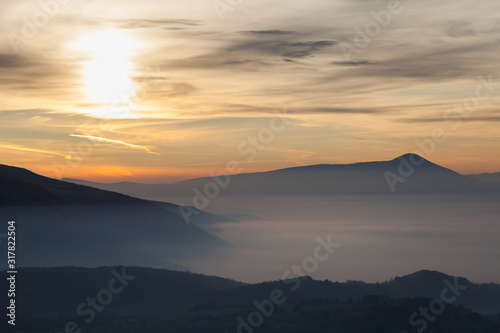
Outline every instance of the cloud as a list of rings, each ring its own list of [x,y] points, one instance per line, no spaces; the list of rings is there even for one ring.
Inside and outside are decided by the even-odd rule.
[[[309,2],[283,2],[249,3],[225,14],[226,20],[221,23],[209,2],[184,3],[147,0],[139,5],[134,0],[123,0],[118,11],[115,6],[104,1],[94,1],[85,13],[70,5],[41,30],[18,55],[12,55],[7,41],[0,51],[0,108],[14,112],[0,112],[0,141],[17,145],[64,152],[64,145],[74,143],[70,133],[122,139],[95,151],[96,163],[117,158],[125,164],[131,149],[147,152],[144,147],[166,156],[176,148],[179,168],[184,162],[205,164],[194,157],[210,155],[207,144],[228,145],[239,140],[245,127],[259,130],[258,121],[249,118],[272,116],[274,108],[287,105],[293,124],[286,140],[279,148],[318,151],[315,125],[324,126],[323,141],[336,146],[354,142],[369,142],[371,151],[404,144],[396,136],[416,136],[439,120],[434,111],[444,109],[474,92],[478,76],[493,73],[495,83],[498,65],[500,22],[497,16],[500,3],[490,2],[474,7],[474,15],[470,15],[471,2],[438,1],[412,2],[358,54],[347,60],[337,42],[354,43],[356,25],[362,29],[372,17],[369,12],[386,9],[387,1],[379,0],[369,1],[313,0]],[[71,43],[85,34],[112,28],[126,35],[137,47],[131,56],[132,82],[146,88],[138,91],[133,118],[108,120],[115,127],[99,134],[77,129],[81,124],[91,129],[98,128],[101,119],[81,114],[99,106],[86,99],[83,66],[92,55],[72,52]],[[34,6],[28,5],[20,12],[22,5],[3,1],[0,5],[1,29],[21,33],[21,15],[32,18]],[[498,114],[475,113],[469,119],[467,130],[476,131],[478,138],[485,134],[479,127],[498,124]],[[495,93],[481,107],[492,110],[500,101]],[[144,153],[142,163],[151,162],[156,156]],[[148,71],[146,67],[161,64],[161,69]],[[39,112],[21,111],[41,107],[48,109]],[[417,126],[404,126],[404,121],[421,123]],[[127,142],[143,144],[133,149]],[[186,151],[182,145],[193,147]],[[128,149],[114,149],[120,145]]]
[[[465,117],[461,117],[458,115],[454,116],[450,116],[449,118],[445,119],[442,117],[417,118],[409,118],[397,119],[396,122],[405,123],[425,123],[446,122],[453,122],[457,121],[468,122],[500,122],[500,116],[485,116]]]
[[[323,40],[302,42],[275,40],[241,40],[237,41],[233,41],[226,46],[211,51],[204,54],[180,59],[174,59],[167,63],[167,67],[180,68],[201,68],[212,69],[220,67],[232,67],[248,65],[256,66],[276,66],[276,61],[288,60],[288,58],[297,59],[301,59],[314,56],[315,53],[332,46],[337,45],[336,41]]]
[[[148,148],[144,146],[137,145],[128,143],[122,141],[104,138],[100,137],[84,135],[70,134],[71,137],[75,137],[87,139],[96,141],[101,142],[117,144],[129,147],[134,149],[138,149],[146,151],[146,152],[151,154],[160,155],[160,154],[153,152]]]
[[[274,40],[259,41],[251,40],[249,41],[242,41],[236,42],[226,48],[226,51],[232,53],[247,52],[251,52],[257,55],[292,58],[303,58],[311,55],[315,52],[337,44],[337,42],[325,40],[301,42]]]
[[[43,154],[55,155],[64,157],[66,159],[72,159],[72,155],[63,154],[56,152],[39,149],[33,148],[25,147],[14,145],[10,145],[0,144],[0,148],[1,148],[20,151],[27,152],[31,152]]]
[[[183,96],[191,94],[197,91],[197,88],[191,84],[179,82],[173,82],[168,84],[168,88],[163,90],[163,94],[168,97]]]
[[[341,61],[331,62],[331,64],[341,66],[355,66],[372,65],[377,63],[365,60],[361,60],[359,61]]]
[[[4,54],[0,53],[0,69],[3,68],[7,68],[9,69],[23,67],[29,65],[25,58],[18,55],[10,54]]]
[[[264,61],[253,59],[253,60],[241,58],[239,60],[235,55],[231,56],[231,55],[222,56],[217,52],[209,53],[202,55],[189,57],[178,59],[171,60],[167,62],[167,66],[178,69],[213,69],[223,67],[236,67],[244,65],[252,64],[261,65],[267,65]]]
[[[142,18],[140,19],[101,19],[96,22],[107,24],[115,24],[122,28],[129,29],[151,28],[172,29],[176,29],[180,30],[185,29],[190,27],[194,27],[202,25],[202,21],[187,19],[150,19]]]
[[[434,47],[422,47],[418,45],[413,46],[403,45],[392,48],[391,52],[381,55],[377,54],[377,63],[365,63],[366,60],[338,61],[332,64],[351,68],[341,74],[337,72],[330,77],[331,79],[358,78],[365,80],[372,79],[376,81],[387,79],[406,79],[415,83],[422,80],[434,82],[441,81],[451,81],[461,79],[473,79],[479,74],[488,75],[492,70],[492,55],[498,52],[498,46],[488,40],[476,40],[465,43],[450,43],[442,41]]]
[[[256,30],[242,31],[238,32],[242,34],[253,35],[273,36],[279,35],[277,36],[285,35],[289,35],[296,34],[296,32],[292,31],[273,29],[275,30]]]
[[[313,108],[295,109],[289,109],[288,112],[291,113],[313,113],[346,114],[372,114],[383,113],[387,111],[377,108],[344,108],[322,107],[311,107]]]
[[[288,44],[293,50],[286,52],[282,54],[283,57],[292,58],[304,58],[310,56],[315,52],[330,46],[336,45],[338,43],[335,41],[327,41],[323,40],[321,41],[303,42],[299,42]]]
[[[454,38],[471,37],[486,35],[492,35],[500,33],[500,20],[494,21],[488,25],[483,22],[482,24],[478,25],[468,21],[459,20],[453,21],[447,29],[447,35]]]

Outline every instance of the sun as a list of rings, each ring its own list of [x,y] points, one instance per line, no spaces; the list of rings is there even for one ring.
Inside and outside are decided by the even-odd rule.
[[[111,117],[119,117],[123,112],[123,106],[133,93],[134,85],[132,79],[134,67],[131,60],[134,50],[134,42],[123,33],[119,31],[111,30],[113,31],[101,31],[90,34],[84,36],[75,43],[75,47],[78,52],[82,52],[87,59],[82,65],[82,69],[81,73],[83,90],[86,97],[86,103],[100,105],[93,113],[98,113],[102,116]]]

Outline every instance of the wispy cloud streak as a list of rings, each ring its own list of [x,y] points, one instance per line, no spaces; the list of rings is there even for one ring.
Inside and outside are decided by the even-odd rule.
[[[159,155],[161,155],[152,151],[148,148],[144,146],[136,145],[117,140],[93,136],[82,135],[74,134],[70,134],[71,137],[75,137],[82,138],[95,141],[108,143],[117,144],[129,147],[134,149],[138,149],[146,151],[146,152],[152,154]]]
[[[15,150],[19,151],[30,152],[53,155],[62,156],[67,159],[72,159],[72,155],[64,154],[56,152],[38,149],[19,146],[13,145],[0,145],[0,148]]]

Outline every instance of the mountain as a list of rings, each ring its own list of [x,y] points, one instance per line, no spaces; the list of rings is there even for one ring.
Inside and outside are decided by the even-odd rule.
[[[429,326],[429,332],[498,332],[500,321],[496,322],[496,330],[463,330],[459,325],[453,330],[442,330],[442,325],[449,328],[459,323],[475,326],[480,323],[493,325],[489,320],[474,312],[479,312],[483,315],[500,313],[500,284],[474,284],[464,278],[456,278],[439,272],[421,271],[382,283],[316,281],[306,276],[301,278],[300,286],[293,290],[296,280],[276,281],[253,284],[247,284],[227,279],[184,272],[134,267],[102,267],[89,269],[72,267],[57,268],[24,268],[19,273],[16,298],[18,317],[23,319],[18,324],[27,331],[32,327],[37,332],[61,331],[70,319],[92,332],[101,332],[105,326],[107,332],[137,331],[144,332],[172,331],[177,332],[213,332],[236,331],[238,324],[237,317],[247,318],[252,311],[258,311],[255,303],[266,304],[273,292],[281,291],[283,302],[274,308],[273,313],[265,318],[274,329],[262,327],[263,332],[285,332],[283,325],[297,332],[330,332],[333,324],[339,332],[366,332],[367,328],[346,329],[356,322],[367,320],[371,323],[370,332],[398,332],[409,328],[408,319],[413,312],[418,312],[419,308],[428,308],[433,301],[442,297],[443,291],[451,285],[459,285],[459,294],[453,304],[446,304],[444,312],[436,323]],[[115,287],[120,284],[124,286],[98,314],[94,322],[84,323],[85,316],[77,315],[76,308],[92,298],[100,299],[114,278]],[[0,286],[6,291],[8,281],[2,279]],[[446,297],[455,295],[453,291],[444,292]]]
[[[395,299],[420,297],[431,298],[440,298],[442,292],[448,285],[444,283],[445,279],[453,285],[457,284],[467,286],[457,299],[457,304],[461,304],[475,311],[487,314],[500,314],[500,305],[496,299],[500,294],[500,284],[476,284],[463,277],[455,277],[435,271],[422,270],[418,272],[400,277],[381,283],[366,283],[361,281],[333,282],[326,280],[319,282],[305,276],[301,282],[299,288],[289,295],[288,299],[292,302],[299,302],[308,298],[337,297],[341,299],[360,298],[369,295],[384,295]],[[287,289],[296,284],[280,281],[273,281],[239,287],[238,293],[231,296],[231,302],[238,304],[244,302],[244,298],[264,299],[272,290],[283,289],[284,284]]]
[[[158,184],[152,185],[132,183],[124,183],[104,184],[68,179],[66,181],[94,186],[100,188],[151,199],[156,198],[165,198],[192,197],[197,193],[202,193],[206,195],[207,191],[212,191],[215,183],[222,195],[236,196],[241,195],[282,195],[286,196],[295,195],[362,195],[425,194],[500,193],[500,186],[484,183],[435,164],[415,154],[406,154],[389,161],[333,165],[329,164],[294,167],[266,172],[241,174],[230,176],[227,183],[227,177],[220,177],[216,179],[209,177],[187,180],[172,184]]]
[[[237,222],[249,217],[242,215],[235,214],[233,215],[229,214],[224,216],[214,214],[196,209],[195,207],[189,206],[181,207],[177,205],[171,203],[163,202],[153,202],[163,208],[176,215],[180,218],[185,219],[183,215],[188,209],[191,213],[189,217],[189,222],[205,230],[210,230],[213,225],[220,223],[230,223]]]
[[[130,265],[148,265],[159,267],[182,268],[171,263],[185,256],[198,256],[226,245],[223,241],[192,224],[187,224],[181,215],[179,207],[172,204],[153,202],[121,194],[57,180],[41,176],[24,169],[0,165],[0,220],[6,222],[13,219],[16,223],[17,257],[17,266],[44,266],[67,265],[89,266],[125,264]],[[216,220],[217,216],[209,214],[210,219]],[[2,242],[1,249],[8,243]]]
[[[484,183],[488,183],[500,186],[500,172],[496,173],[484,173],[480,174],[468,175],[470,177],[480,181]]]

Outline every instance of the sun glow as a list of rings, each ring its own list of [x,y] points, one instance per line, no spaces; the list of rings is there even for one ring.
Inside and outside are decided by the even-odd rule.
[[[89,56],[89,60],[85,61],[82,68],[82,76],[84,91],[86,98],[86,103],[101,105],[91,111],[96,115],[108,117],[123,117],[126,112],[123,107],[132,96],[134,85],[131,78],[134,70],[132,61],[129,59],[133,56],[134,45],[132,41],[123,33],[116,31],[102,31],[82,37],[75,45],[78,52],[82,52]]]

